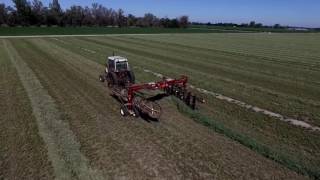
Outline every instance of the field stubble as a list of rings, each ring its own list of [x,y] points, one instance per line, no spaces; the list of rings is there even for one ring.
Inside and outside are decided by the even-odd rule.
[[[80,52],[73,51],[80,49],[73,46],[67,48],[52,39],[33,39],[29,40],[10,40],[13,46],[28,65],[34,72],[43,86],[56,102],[59,110],[64,116],[64,120],[68,122],[72,131],[81,145],[81,151],[89,160],[91,166],[102,171],[105,177],[139,177],[143,178],[158,177],[166,178],[170,177],[181,178],[240,178],[264,178],[268,179],[274,177],[299,178],[296,174],[281,166],[218,134],[213,132],[178,113],[170,102],[164,98],[162,102],[164,109],[171,116],[164,116],[159,124],[151,124],[147,122],[126,120],[118,117],[118,104],[115,99],[111,98],[101,84],[97,83],[97,71],[103,70],[103,66],[93,63],[93,56],[89,59]],[[83,51],[88,55],[93,55],[89,51]]]
[[[184,35],[153,37],[125,37],[99,38],[75,38],[65,39],[64,44],[53,41],[57,45],[79,54],[93,61],[104,64],[106,55],[114,52],[126,56],[130,59],[131,64],[173,77],[177,77],[181,74],[188,74],[191,78],[191,83],[197,86],[227,95],[261,107],[317,125],[318,109],[319,104],[318,97],[319,85],[317,79],[319,75],[317,58],[320,56],[313,49],[318,44],[307,35],[277,35],[268,38],[266,34],[253,34],[239,35],[231,34],[229,35],[199,35],[189,36],[187,41]],[[201,112],[224,124],[235,131],[252,138],[277,151],[281,151],[302,166],[314,169],[313,172],[317,172],[317,164],[319,164],[319,134],[314,132],[294,127],[278,120],[254,113],[208,96],[208,104],[203,106]],[[247,67],[246,76],[250,76],[251,69],[255,71],[254,75],[262,73],[262,82],[265,76],[269,78],[268,82],[257,84],[247,78],[238,79],[237,74],[246,70],[238,71],[233,77],[227,78],[222,73],[208,70],[203,72],[199,70],[196,62],[199,62],[200,69],[204,66],[212,67],[221,64],[225,64],[219,68],[226,66],[227,71],[233,71],[230,66],[237,70],[237,63],[243,63],[243,67]],[[138,78],[146,81],[159,79],[135,69]],[[314,54],[306,54],[304,62],[300,62],[298,57],[306,51]],[[287,85],[283,88],[277,87],[271,82],[274,80]],[[287,41],[293,53],[289,53],[283,44]],[[263,53],[257,48],[258,44],[267,49]],[[311,49],[301,48],[299,43],[310,46]],[[91,49],[92,53],[81,50],[81,48]],[[227,37],[227,43],[223,43],[223,37]],[[79,46],[70,46],[70,44],[79,44]],[[235,49],[228,47],[229,43]],[[259,74],[255,79],[260,80]],[[246,45],[252,49],[245,49]],[[279,58],[273,54],[280,54]],[[206,43],[204,47],[198,46]],[[307,42],[301,41],[308,38]],[[288,77],[288,82],[283,81]],[[225,59],[219,59],[223,55]],[[310,117],[305,114],[312,114]],[[314,39],[318,38],[316,34]],[[277,47],[282,49],[273,49]]]

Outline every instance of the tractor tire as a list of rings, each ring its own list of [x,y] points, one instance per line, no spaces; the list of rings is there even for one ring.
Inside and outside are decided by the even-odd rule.
[[[127,73],[128,79],[131,84],[135,84],[135,75],[133,71],[129,71],[127,72],[128,74]]]
[[[113,87],[118,85],[118,79],[117,75],[113,72],[109,72],[111,73],[108,73],[107,78],[108,76],[108,85],[109,87]]]
[[[105,79],[101,74],[99,77],[99,81],[102,82],[106,81],[105,80]]]
[[[128,110],[127,109],[123,104],[120,108],[120,115],[124,117],[128,116],[129,114]]]

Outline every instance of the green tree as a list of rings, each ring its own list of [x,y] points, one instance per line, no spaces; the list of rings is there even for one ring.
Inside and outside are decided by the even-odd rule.
[[[30,2],[29,2],[25,0],[13,0],[14,6],[15,4],[16,12],[17,16],[15,17],[17,18],[16,21],[21,25],[26,26],[30,25],[32,16],[33,16],[32,13]]]
[[[2,24],[6,24],[7,22],[7,12],[8,14],[5,4],[1,3],[3,4],[0,4],[0,26]]]
[[[120,8],[117,12],[117,19],[118,27],[121,27],[126,26],[126,17],[124,15],[124,11],[121,9]]]
[[[62,20],[63,12],[60,5],[58,0],[53,0],[53,2],[49,4],[49,10],[50,8],[49,13],[47,19],[49,25],[60,25],[61,27],[62,23]]]
[[[255,21],[251,21],[249,24],[250,27],[255,27],[256,26],[256,22]]]
[[[179,21],[179,27],[183,28],[187,28],[187,27],[189,23],[189,17],[187,16],[181,16],[178,21]]]
[[[134,15],[130,14],[129,14],[127,18],[127,25],[130,26],[136,26],[137,24],[137,19]]]
[[[281,27],[281,25],[280,24],[276,24],[272,27],[276,29],[282,28]]]
[[[151,27],[155,25],[156,23],[157,25],[157,21],[158,21],[156,16],[151,13],[146,13],[143,18],[143,26],[146,27]]]
[[[42,2],[39,0],[33,0],[31,10],[32,8],[32,13],[33,17],[32,19],[33,23],[32,24],[40,25],[45,23],[45,9]]]

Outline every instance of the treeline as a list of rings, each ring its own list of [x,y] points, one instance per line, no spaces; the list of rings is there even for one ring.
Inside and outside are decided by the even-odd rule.
[[[189,25],[189,20],[188,16],[183,16],[171,19],[166,17],[164,18],[159,18],[150,13],[146,13],[143,17],[137,17],[131,14],[125,15],[122,9],[115,10],[111,8],[109,8],[97,3],[93,3],[91,7],[85,7],[74,5],[64,10],[61,7],[58,0],[53,0],[49,5],[49,7],[44,6],[40,0],[33,0],[32,2],[25,0],[13,0],[14,7],[7,6],[3,3],[0,4],[0,25],[3,26],[62,26],[60,27],[69,26],[112,26],[123,27],[127,26],[150,27],[181,28],[185,28]]]
[[[195,22],[191,24],[196,25],[204,25],[208,26],[225,27],[231,27],[252,28],[266,28],[283,29],[287,29],[291,27],[287,26],[283,26],[279,24],[275,24],[271,26],[263,25],[262,23],[258,23],[254,21],[250,21],[252,22],[239,24],[233,23],[210,23],[212,22],[205,23],[201,23]]]

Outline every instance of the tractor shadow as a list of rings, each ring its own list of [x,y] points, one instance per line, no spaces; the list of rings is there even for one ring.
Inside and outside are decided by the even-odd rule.
[[[159,119],[150,117],[148,114],[140,112],[140,114],[139,114],[141,119],[149,123],[155,122],[156,123],[160,122],[160,120]],[[164,98],[167,97],[168,97],[168,95],[164,93],[160,94],[158,94],[154,96],[146,98],[149,101],[156,102],[154,101],[159,101]],[[109,95],[112,97],[116,100],[117,100],[119,104],[122,104],[123,103],[119,97],[115,95]]]
[[[142,113],[141,112],[140,116],[143,120],[149,123],[156,122],[156,123],[160,122],[160,120],[155,118],[153,118],[146,114]],[[154,101],[159,101],[166,97],[168,97],[168,95],[164,93],[160,94],[158,94],[154,96],[147,98],[145,98],[149,101],[156,102]]]
[[[154,123],[152,122],[156,123],[160,122],[159,119],[156,119],[151,117],[147,114],[143,113],[140,113],[140,118],[148,123]]]
[[[159,101],[164,98],[167,97],[168,97],[168,95],[164,93],[160,94],[158,94],[154,96],[147,98],[148,101],[153,101],[151,102]]]

